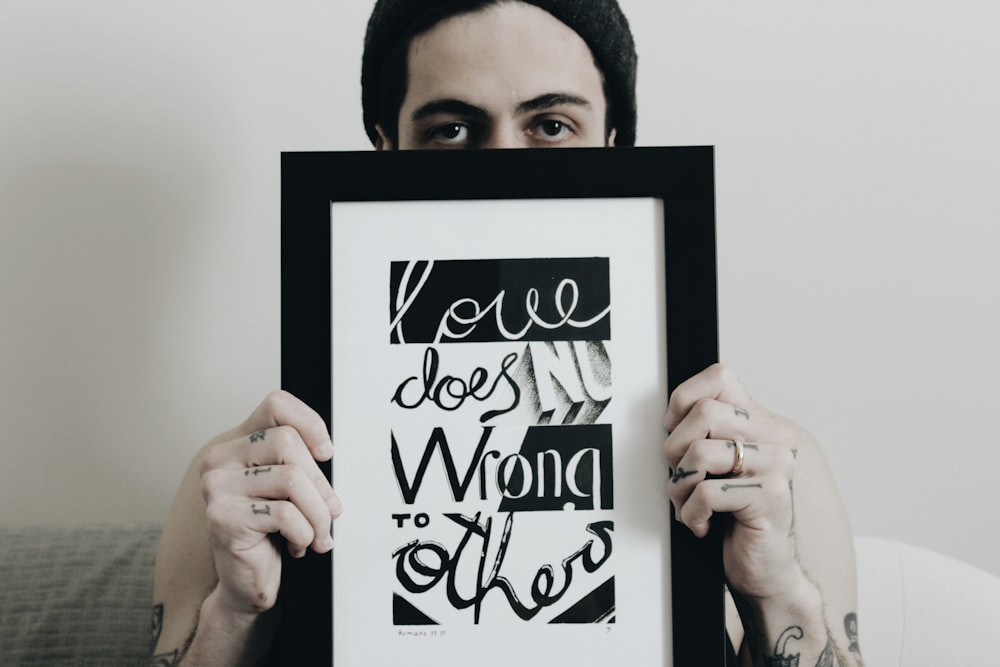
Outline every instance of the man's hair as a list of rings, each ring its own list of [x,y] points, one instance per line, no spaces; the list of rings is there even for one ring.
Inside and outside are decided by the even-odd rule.
[[[368,22],[362,66],[362,102],[365,128],[373,144],[378,140],[377,123],[394,146],[398,146],[398,124],[399,112],[407,91],[408,77],[408,53],[411,40],[446,19],[513,0],[378,0]],[[542,8],[579,34],[588,46],[602,75],[607,106],[606,132],[616,129],[615,145],[634,146],[636,129],[636,104],[635,93],[637,56],[628,23],[616,0],[516,0]]]

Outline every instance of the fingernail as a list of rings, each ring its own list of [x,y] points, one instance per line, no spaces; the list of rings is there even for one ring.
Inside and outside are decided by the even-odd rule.
[[[333,455],[334,451],[332,443],[328,441],[320,446],[317,453],[319,460],[326,460],[330,459]]]

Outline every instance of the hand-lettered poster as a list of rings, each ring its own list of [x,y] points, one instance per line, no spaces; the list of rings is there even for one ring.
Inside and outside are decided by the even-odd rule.
[[[662,423],[667,387],[662,219],[656,199],[613,200],[339,203],[332,206],[332,429],[335,446],[333,482],[346,507],[334,528],[333,590],[334,664],[515,665],[522,667],[580,664],[669,665],[669,538]]]

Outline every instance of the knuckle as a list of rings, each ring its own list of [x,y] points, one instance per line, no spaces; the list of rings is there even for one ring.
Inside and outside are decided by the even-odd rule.
[[[699,484],[694,487],[689,495],[689,504],[703,505],[707,504],[711,485],[707,484]]]
[[[301,438],[296,430],[292,427],[285,425],[272,428],[269,432],[273,434],[274,438],[273,442],[276,449],[276,453],[282,464],[294,459],[302,444]]]
[[[698,485],[692,492],[686,501],[682,505],[680,514],[683,522],[689,526],[707,521],[711,514],[706,498],[705,485]]]
[[[222,461],[224,453],[224,449],[221,443],[207,446],[200,453],[198,460],[199,472],[199,476],[203,477],[208,473],[218,468],[222,467]]]
[[[731,368],[727,365],[721,362],[716,362],[709,367],[708,372],[717,381],[724,384],[736,380],[735,376]]]
[[[207,503],[211,503],[214,498],[216,498],[223,483],[224,472],[218,469],[210,469],[202,474],[200,480],[200,488],[202,496]]]
[[[206,509],[206,521],[213,541],[219,541],[222,536],[228,533],[226,528],[231,517],[232,513],[226,510],[217,502],[208,502]]]
[[[287,530],[291,530],[295,528],[298,511],[289,503],[285,502],[276,502],[272,504],[272,513],[278,524]]]
[[[670,484],[668,490],[668,496],[670,501],[674,504],[675,508],[683,508],[688,502],[692,493],[697,486],[692,486],[688,480],[680,480],[679,483]]]
[[[692,392],[693,391],[688,383],[680,383],[668,397],[668,410],[672,410],[681,413],[685,412],[693,397]]]
[[[672,418],[671,421],[676,421],[682,417],[686,413],[690,403],[689,393],[691,393],[687,384],[683,383],[675,388],[668,397],[668,419]]]
[[[795,468],[796,450],[786,446],[769,443],[760,446],[758,457],[761,475],[771,476],[777,479],[790,479]]]
[[[708,484],[698,484],[692,489],[688,493],[681,506],[681,513],[685,521],[699,517],[704,513],[705,509],[708,505]]]
[[[770,483],[765,482],[763,486],[766,500],[771,506],[782,506],[786,504],[788,499],[789,479],[775,475]]]
[[[281,533],[285,536],[287,543],[287,548],[292,555],[297,557],[302,555],[308,549],[314,538],[314,533],[312,529],[308,524],[300,523],[291,528],[287,528]]]
[[[710,419],[714,411],[716,401],[711,398],[704,397],[697,400],[692,407],[689,414],[695,419],[701,421],[706,421]]]
[[[269,392],[262,403],[267,408],[273,413],[277,409],[286,404],[289,396],[288,392],[281,389],[276,389]]]
[[[669,438],[663,442],[662,448],[663,453],[669,464],[672,468],[676,468],[683,454],[678,445]]]
[[[285,489],[290,498],[296,490],[305,485],[308,479],[303,470],[296,466],[291,466],[286,469],[282,482]]]
[[[771,420],[769,432],[770,436],[769,441],[775,444],[798,448],[798,444],[806,440],[804,431],[795,423],[780,417],[776,417]]]
[[[692,467],[700,468],[704,467],[704,462],[711,457],[710,449],[719,446],[715,443],[711,443],[706,440],[699,440],[692,443],[688,449],[688,451],[685,455],[685,459],[688,459]]]
[[[694,463],[690,447],[673,446],[668,455],[668,462],[673,472],[677,472],[682,467],[687,469],[694,467]]]

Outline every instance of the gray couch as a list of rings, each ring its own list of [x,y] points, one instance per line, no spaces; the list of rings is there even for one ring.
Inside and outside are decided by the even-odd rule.
[[[159,524],[146,523],[121,526],[31,527],[0,527],[0,667],[148,665],[151,633],[151,586],[155,552],[161,529]],[[1000,578],[943,555],[889,540],[860,537],[857,542],[861,642],[868,667],[939,667],[943,665],[1000,666],[1000,640],[995,639],[1000,623]]]
[[[155,553],[161,530],[160,524],[145,523],[118,526],[43,527],[0,527],[0,665],[7,667],[99,666],[104,667],[148,665],[151,633],[152,575]]]

